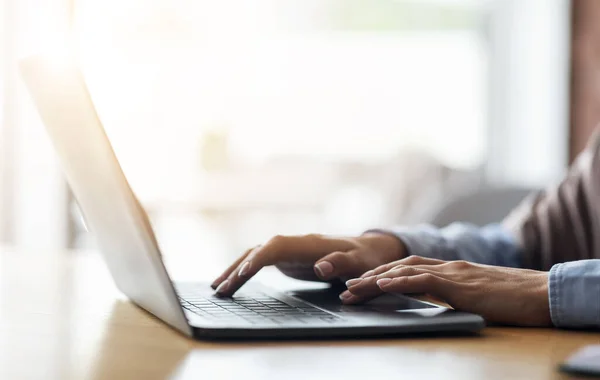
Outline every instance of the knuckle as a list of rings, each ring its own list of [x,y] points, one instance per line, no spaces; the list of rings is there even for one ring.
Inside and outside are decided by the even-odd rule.
[[[304,235],[304,238],[308,240],[314,241],[315,240],[319,240],[323,238],[323,235],[316,233],[312,233]]]
[[[395,271],[396,270],[402,273],[406,274],[410,273],[414,273],[416,269],[414,266],[410,265],[399,265],[395,267]]]
[[[421,261],[421,257],[416,255],[410,255],[403,261],[407,264],[412,265],[410,264],[415,264]]]
[[[435,281],[436,279],[436,278],[433,274],[429,273],[424,273],[423,275],[422,273],[422,278],[425,283],[431,283]]]
[[[338,251],[334,251],[336,252],[333,252],[328,255],[327,254],[328,259],[338,260],[339,259],[345,258],[348,255],[344,252]]]
[[[266,244],[266,245],[275,247],[283,245],[287,239],[287,237],[283,235],[274,235]]]
[[[348,266],[347,254],[343,252],[336,251],[336,252],[331,253],[324,258],[326,261],[331,262],[336,269],[337,270],[341,270]]]
[[[468,268],[470,265],[471,264],[467,261],[463,260],[458,260],[450,263],[449,264],[455,268],[460,270]]]
[[[397,276],[403,276],[412,275],[416,273],[417,272],[416,268],[409,266],[399,266],[394,269],[394,274]]]
[[[262,245],[258,245],[253,247],[249,249],[248,249],[242,257],[247,256],[252,256],[256,255],[257,252],[260,252],[260,247],[261,249]]]
[[[391,275],[393,275],[399,271],[399,269],[398,267],[394,267],[392,268],[387,268],[387,270],[383,270],[375,272],[377,279],[380,279],[388,277]]]
[[[385,265],[377,268],[373,270],[373,275],[378,275],[386,272],[393,269],[395,267],[393,266]]]

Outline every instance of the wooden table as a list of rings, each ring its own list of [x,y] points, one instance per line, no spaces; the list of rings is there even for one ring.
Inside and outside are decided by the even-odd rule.
[[[371,379],[375,378],[414,379],[548,379],[569,377],[556,371],[557,364],[580,346],[600,342],[600,333],[567,331],[547,329],[488,328],[478,337],[457,337],[330,341],[227,343],[195,342],[185,338],[128,302],[115,288],[102,262],[95,252],[22,252],[4,249],[0,254],[0,379],[163,379],[310,379]]]

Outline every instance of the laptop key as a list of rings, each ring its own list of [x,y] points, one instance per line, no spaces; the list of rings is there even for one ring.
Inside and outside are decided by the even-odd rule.
[[[181,303],[184,308],[211,320],[227,321],[242,320],[254,324],[311,323],[318,321],[317,323],[330,322],[338,318],[317,308],[307,305],[297,306],[292,306],[274,298],[265,296],[264,294],[258,294],[254,298],[248,295],[240,296],[233,298],[222,298],[213,296],[205,297],[201,297],[196,294],[192,297],[188,299],[182,297]]]

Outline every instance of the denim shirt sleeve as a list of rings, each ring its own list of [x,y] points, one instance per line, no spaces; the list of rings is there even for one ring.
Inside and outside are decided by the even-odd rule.
[[[551,317],[554,325],[561,327],[600,327],[600,259],[582,260],[556,264],[551,268],[549,278],[549,289]]]
[[[510,267],[522,267],[522,252],[515,238],[501,224],[494,224],[482,227],[461,223],[455,223],[441,229],[430,225],[421,225],[414,227],[398,227],[385,230],[372,230],[370,231],[392,234],[401,240],[407,248],[409,254],[446,260],[463,260],[485,264]],[[581,260],[553,265],[549,273],[549,295],[551,318],[556,327],[600,327],[600,260]]]
[[[419,225],[412,227],[395,227],[384,230],[373,230],[369,232],[380,232],[394,235],[402,241],[411,255],[415,255],[446,260],[463,260],[485,264],[512,267],[521,267],[521,253],[517,242],[510,232],[499,224],[492,224],[484,227],[480,227],[464,223],[454,223],[444,228],[439,228],[426,224]]]

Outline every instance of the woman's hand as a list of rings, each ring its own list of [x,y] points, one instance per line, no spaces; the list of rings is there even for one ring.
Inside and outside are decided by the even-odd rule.
[[[362,302],[384,293],[427,293],[446,302],[455,309],[479,314],[489,322],[512,325],[533,326],[551,326],[548,289],[548,272],[476,264],[464,261],[447,261],[411,256],[404,259],[384,265],[364,274],[360,278],[347,281],[348,291],[343,292],[340,297],[344,303],[351,304]]]
[[[344,237],[340,238],[314,234],[302,236],[276,236],[263,245],[258,246],[247,251],[213,282],[212,287],[216,289],[217,293],[224,296],[231,296],[249,279],[265,266],[274,265],[282,272],[291,277],[306,280],[313,280],[330,281],[338,279],[346,279],[358,276],[366,271],[395,260],[405,257],[405,249],[400,240],[390,235],[379,233],[367,233],[357,237]]]

